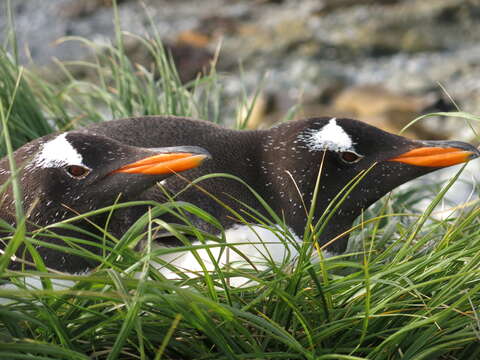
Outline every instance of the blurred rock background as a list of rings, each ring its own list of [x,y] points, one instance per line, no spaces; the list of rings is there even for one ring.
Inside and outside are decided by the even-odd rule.
[[[183,82],[194,79],[197,73],[207,68],[216,51],[220,48],[217,69],[223,76],[225,99],[224,123],[234,123],[232,100],[245,90],[250,94],[261,87],[249,127],[264,127],[288,117],[319,116],[347,116],[357,118],[396,133],[411,120],[422,114],[438,111],[456,111],[457,107],[463,111],[480,115],[480,0],[196,0],[117,0],[123,30],[137,34],[151,33],[150,17],[176,62]],[[12,0],[17,38],[22,63],[36,67],[41,74],[59,82],[61,74],[52,63],[53,57],[62,61],[88,58],[90,53],[76,42],[56,43],[59,38],[66,36],[82,36],[99,43],[110,41],[114,35],[112,0]],[[450,138],[478,142],[478,138],[462,119],[427,118],[409,129],[407,136],[434,139]],[[151,60],[145,48],[133,37],[126,37],[126,48],[132,60],[147,67]],[[2,8],[0,15],[0,37],[6,37],[7,17]],[[76,76],[89,76],[85,69],[79,68]]]
[[[156,0],[144,1],[145,7],[138,0],[118,0],[122,29],[137,34],[151,33],[150,16],[179,67],[182,80],[192,80],[199,71],[207,67],[216,50],[220,47],[218,70],[225,73],[225,91],[230,95],[239,94],[244,86],[251,94],[259,85],[263,86],[250,126],[259,127],[266,126],[282,119],[294,105],[303,104],[295,116],[327,115],[356,117],[395,132],[418,115],[429,112],[456,110],[451,97],[462,110],[476,114],[480,112],[480,0],[236,0]],[[88,50],[74,42],[56,43],[63,36],[82,36],[96,42],[104,42],[113,37],[113,16],[111,0],[12,0],[22,63],[42,66],[41,72],[52,79],[62,74],[51,65],[52,59],[76,60],[88,57]],[[458,137],[468,140],[475,136],[461,121],[442,118],[423,121],[408,131],[411,136],[434,138]],[[127,37],[127,48],[132,60],[147,67],[150,60],[146,49],[134,37]],[[0,35],[5,36],[7,19],[4,11],[0,17]],[[239,63],[244,70],[240,77]],[[441,83],[448,95],[440,88]]]

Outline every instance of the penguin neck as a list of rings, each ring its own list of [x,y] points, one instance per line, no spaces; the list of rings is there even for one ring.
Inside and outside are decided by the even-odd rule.
[[[305,232],[307,221],[312,204],[321,164],[317,161],[312,161],[302,149],[297,149],[294,141],[283,138],[275,138],[265,135],[262,142],[263,149],[260,164],[260,174],[262,179],[264,191],[262,195],[278,216],[284,220],[287,226],[292,229],[296,236],[302,238]],[[319,224],[317,229],[323,228],[321,233],[317,233],[315,238],[320,244],[324,244],[351,228],[353,222],[359,214],[359,211],[352,211],[341,205],[326,225]],[[332,187],[327,185],[335,179],[330,179],[324,169],[320,175],[321,177],[315,201],[315,210],[313,214],[312,226],[316,225],[337,193],[329,194]],[[345,250],[346,241],[335,241],[327,250],[338,253]]]
[[[302,238],[305,232],[311,206],[315,206],[311,223],[318,230],[322,229],[321,233],[315,234],[315,239],[322,245],[335,238],[350,229],[354,221],[359,214],[355,211],[349,210],[341,205],[325,225],[317,224],[324,214],[335,195],[328,194],[326,187],[320,183],[317,196],[313,204],[313,198],[315,191],[316,181],[318,174],[317,168],[317,174],[297,173],[293,173],[294,170],[285,169],[283,171],[276,169],[267,177],[266,184],[265,199],[279,217],[283,219],[287,225],[291,228],[297,237]],[[328,250],[335,253],[340,253],[344,251],[346,242],[339,239],[327,248]],[[330,212],[336,205],[332,204]]]
[[[284,126],[279,127],[262,132],[261,141],[261,148],[259,149],[260,159],[258,160],[260,185],[258,188],[264,190],[262,196],[267,203],[282,220],[292,229],[296,236],[302,238],[304,231],[307,217],[307,213],[310,203],[306,200],[312,197],[315,177],[312,164],[308,164],[307,160],[302,158],[302,154],[296,151],[295,146],[282,130]]]

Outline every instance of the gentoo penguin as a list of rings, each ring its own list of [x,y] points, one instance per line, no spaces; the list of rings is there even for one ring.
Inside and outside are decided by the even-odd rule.
[[[311,118],[284,123],[267,130],[245,131],[230,130],[208,122],[178,117],[165,117],[153,116],[126,119],[97,124],[82,131],[88,133],[92,132],[107,135],[124,144],[144,147],[186,145],[203,147],[212,155],[212,159],[202,166],[184,173],[184,177],[171,177],[162,182],[164,188],[174,194],[185,187],[186,183],[206,174],[217,173],[231,174],[239,178],[261,196],[299,239],[303,237],[307,219],[306,213],[310,208],[318,175],[320,174],[318,197],[315,204],[314,219],[319,220],[334,197],[353,179],[363,171],[367,172],[336,211],[318,235],[318,240],[322,245],[348,230],[361,212],[391,190],[408,181],[441,168],[461,163],[480,156],[480,152],[473,146],[466,143],[454,141],[424,141],[412,140],[386,132],[364,123],[350,119],[322,118]],[[218,219],[227,231],[243,228],[222,203],[244,216],[247,221],[255,223],[254,217],[249,217],[253,210],[269,218],[269,214],[250,190],[238,180],[219,177],[205,180],[178,195],[176,199],[192,203],[202,208]],[[164,190],[152,188],[139,197],[160,201],[164,201]],[[343,237],[329,245],[328,251],[339,253],[346,249],[348,237]],[[201,219],[192,217],[191,222],[201,229],[213,232],[219,231]]]
[[[14,153],[19,182],[23,191],[23,206],[27,219],[27,229],[32,230],[93,210],[112,205],[117,201],[123,202],[134,200],[146,189],[176,173],[196,167],[210,156],[206,150],[195,146],[153,147],[144,147],[122,143],[108,136],[91,132],[73,131],[46,136],[24,145]],[[85,259],[46,247],[36,246],[46,265],[52,268],[73,273],[87,270],[93,266]],[[15,224],[15,207],[11,185],[0,194],[0,218],[13,225]],[[134,216],[130,213],[122,212],[122,217],[110,231],[120,237],[141,214]],[[106,223],[107,212],[87,221],[82,221],[76,224],[84,231],[97,232],[92,224],[103,227]],[[0,160],[0,183],[7,184],[11,181],[11,174],[8,158]],[[95,245],[95,237],[84,235],[86,242],[91,244],[83,246],[95,254],[101,254],[101,247]],[[64,244],[57,236],[42,240],[55,244]],[[54,229],[55,234],[68,235],[74,230]],[[21,262],[12,261],[9,268],[16,269],[21,268]],[[7,244],[5,238],[0,238],[0,249],[5,248]],[[9,229],[0,229],[5,237],[8,233]],[[115,211],[109,221],[115,221]],[[23,247],[16,254],[21,257]],[[77,238],[82,236],[75,232]]]
[[[213,215],[224,226],[226,236],[242,241],[258,241],[257,235],[267,237],[265,229],[253,233],[240,224],[230,210],[240,213],[249,223],[255,224],[259,215],[272,218],[255,195],[247,188],[246,183],[259,195],[286,224],[296,240],[300,241],[304,233],[315,187],[319,175],[319,190],[314,209],[314,222],[319,220],[331,201],[348,183],[362,172],[368,170],[318,234],[317,239],[323,245],[350,228],[356,217],[366,208],[388,192],[403,183],[437,169],[461,163],[480,156],[479,150],[469,144],[451,141],[418,141],[391,134],[355,120],[328,118],[311,118],[282,124],[269,130],[247,131],[229,130],[209,122],[177,117],[158,117],[154,116],[118,120],[98,124],[76,131],[76,135],[107,137],[118,146],[153,148],[160,146],[174,147],[180,145],[201,147],[211,153],[211,159],[200,166],[164,180],[161,187],[153,186],[153,180],[139,192],[135,190],[127,199],[165,201],[165,191],[177,194],[176,199],[192,203]],[[244,182],[225,177],[208,178],[180,193],[192,180],[210,173],[223,173],[233,175]],[[192,215],[189,221],[202,230],[214,233],[219,233],[211,224]],[[348,239],[343,236],[328,246],[330,252],[344,252]],[[96,194],[88,193],[84,201],[90,205],[77,210],[86,211],[99,202]],[[53,260],[46,263],[60,270],[82,271],[78,268],[60,267]],[[194,267],[188,257],[176,263],[188,269]],[[81,153],[81,145],[67,136],[68,143]],[[54,190],[43,200],[46,205],[51,198],[57,200],[58,192]],[[30,157],[39,151],[27,147],[22,150]],[[158,241],[174,244],[176,240],[162,237]],[[245,250],[246,255],[258,256],[260,251]],[[178,222],[177,218],[167,216],[163,219],[170,222]],[[107,150],[93,158],[104,156],[111,160]],[[123,163],[111,166],[109,172],[120,167]],[[53,216],[53,220],[67,215],[62,214]],[[282,248],[274,249],[282,256]],[[131,186],[135,186],[137,180],[132,180]]]

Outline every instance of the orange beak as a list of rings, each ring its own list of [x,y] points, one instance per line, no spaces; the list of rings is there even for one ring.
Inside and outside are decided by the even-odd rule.
[[[396,157],[390,159],[387,161],[392,161],[399,162],[411,165],[426,167],[446,167],[462,163],[478,156],[478,153],[461,148],[451,147],[420,147],[422,148],[417,148],[404,153]]]
[[[180,172],[198,167],[208,156],[203,154],[181,153],[166,153],[164,154],[159,154],[144,158],[131,164],[128,164],[112,172],[113,173],[145,174],[148,175],[159,175]]]

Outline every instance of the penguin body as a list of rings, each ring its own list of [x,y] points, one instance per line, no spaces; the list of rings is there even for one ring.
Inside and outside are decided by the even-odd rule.
[[[111,121],[90,126],[62,136],[49,137],[25,146],[16,152],[16,158],[21,162],[33,157],[36,171],[46,171],[45,175],[33,174],[39,179],[24,181],[32,175],[27,164],[21,178],[24,194],[26,212],[30,211],[37,225],[46,225],[72,215],[63,208],[73,207],[67,201],[79,197],[86,205],[77,207],[79,213],[114,203],[119,193],[124,193],[124,200],[143,200],[166,201],[165,190],[175,195],[192,181],[203,175],[218,173],[233,175],[242,181],[224,177],[209,178],[200,182],[177,195],[175,199],[192,203],[213,215],[234,239],[238,238],[234,231],[252,232],[247,225],[239,223],[228,208],[243,216],[248,223],[257,225],[255,217],[261,216],[275,222],[256,196],[247,188],[246,184],[267,202],[278,218],[283,219],[293,238],[299,241],[303,236],[310,207],[314,205],[314,223],[319,220],[334,198],[362,173],[361,178],[319,233],[317,238],[321,245],[329,244],[327,250],[335,253],[344,252],[348,236],[342,236],[361,212],[385,194],[401,184],[437,169],[467,161],[480,155],[476,148],[466,143],[447,141],[417,141],[394,135],[352,119],[312,118],[282,124],[268,130],[246,131],[229,130],[208,122],[186,118],[152,116]],[[198,154],[211,154],[211,158],[200,166],[193,166],[179,176],[163,175],[143,181],[144,175],[131,176],[123,173],[109,182],[109,191],[91,190],[91,184],[83,189],[77,186],[74,194],[66,178],[52,180],[48,177],[69,168],[64,156],[76,166],[94,167],[94,163],[113,163],[99,175],[104,177],[113,171],[145,156],[144,152],[159,147],[194,147]],[[189,221],[202,230],[218,234],[218,229],[200,218],[190,215]],[[84,270],[91,265],[59,266],[62,258],[50,260],[46,264],[60,270]],[[40,212],[29,209],[38,189],[43,189],[40,193],[44,209]],[[6,198],[3,204],[0,214],[3,219],[11,219],[12,209]],[[63,149],[61,159],[57,158],[55,146],[66,140],[75,151]],[[1,181],[9,177],[5,158],[0,165]],[[140,214],[135,212],[119,231],[120,236]],[[143,153],[132,159],[119,150],[109,148],[132,149],[127,153]],[[175,238],[158,238],[157,243],[175,244]],[[174,223],[179,220],[168,215],[161,219]],[[108,139],[108,141],[89,141],[81,137]],[[318,180],[318,195],[313,204],[313,196]],[[281,236],[274,233],[272,238],[278,243]],[[79,152],[85,161],[77,165]],[[261,229],[262,241],[268,236]],[[154,184],[162,179],[162,188]],[[190,267],[190,262],[186,260],[182,264]],[[258,237],[247,241],[258,242]]]
[[[284,123],[268,130],[240,131],[226,129],[208,122],[179,117],[144,117],[126,119],[95,125],[84,130],[105,133],[123,143],[145,146],[185,144],[205,148],[213,157],[202,166],[184,173],[182,177],[171,177],[162,182],[163,186],[174,194],[185,187],[187,183],[203,175],[214,173],[224,173],[234,175],[246,183],[262,197],[298,238],[302,239],[317,179],[320,173],[319,190],[314,213],[317,221],[337,194],[362,171],[369,171],[341,205],[319,235],[320,244],[325,244],[349,229],[355,219],[365,209],[391,190],[408,181],[441,168],[457,164],[479,156],[479,151],[469,144],[452,141],[424,141],[412,140],[386,132],[362,122],[350,119],[312,118]],[[197,205],[217,218],[227,230],[239,224],[217,200],[244,215],[246,220],[255,222],[247,215],[252,208],[268,218],[268,213],[245,185],[235,180],[218,177],[198,183],[205,191],[192,187],[175,198]],[[343,237],[332,243],[327,250],[337,253],[345,251],[348,238]],[[152,189],[142,195],[146,198],[164,202],[163,191]],[[206,231],[217,231],[200,219],[192,218],[192,223]],[[148,129],[162,129],[154,133]]]

